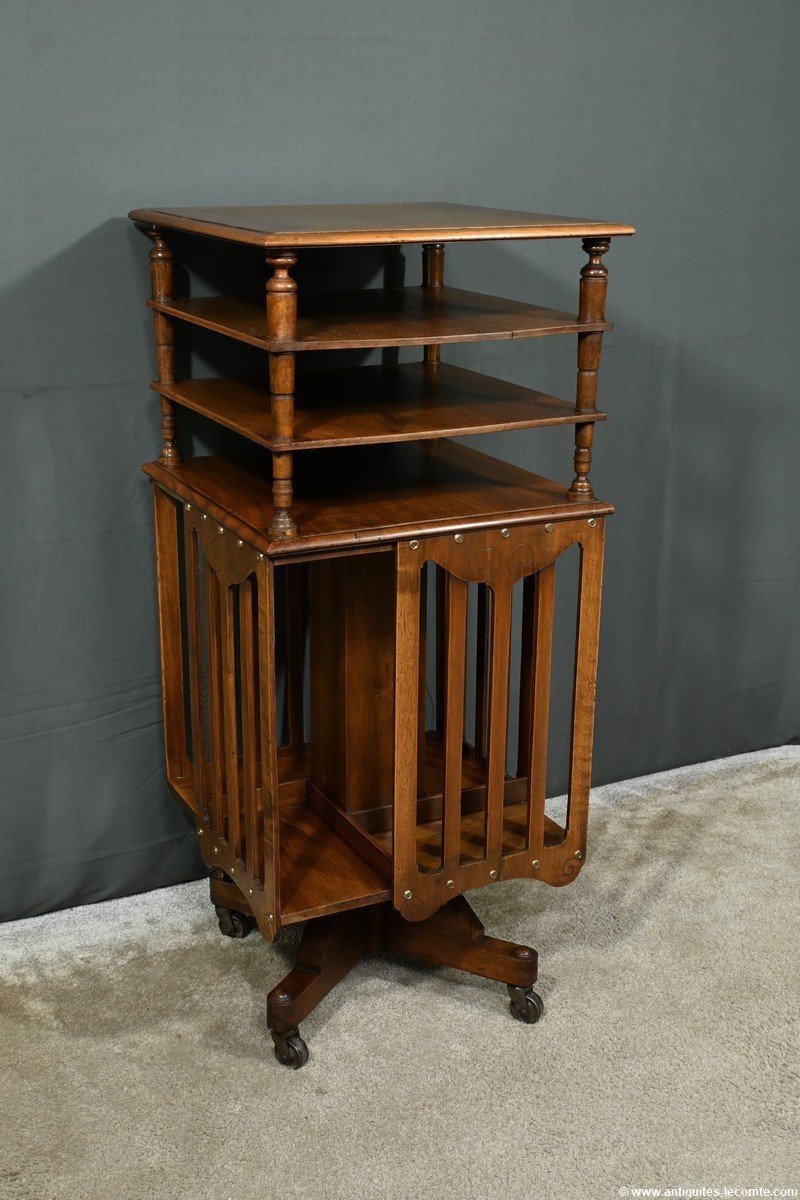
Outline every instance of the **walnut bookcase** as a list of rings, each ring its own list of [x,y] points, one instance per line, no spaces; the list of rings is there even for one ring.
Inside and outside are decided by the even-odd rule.
[[[589,477],[601,346],[610,238],[635,232],[630,226],[445,204],[133,210],[153,242],[150,258],[163,444],[159,460],[143,468],[153,481],[167,778],[172,792],[193,812],[222,932],[243,937],[254,924],[269,941],[285,926],[307,922],[295,968],[268,996],[268,1023],[280,1062],[301,1067],[309,1055],[298,1024],[361,957],[385,948],[426,962],[446,964],[508,984],[512,1014],[529,1024],[540,1017],[536,951],[487,936],[463,893],[520,876],[559,886],[574,880],[585,859],[605,517],[614,509],[595,497]],[[579,237],[588,258],[580,273],[578,313],[572,314],[444,286],[444,255],[447,242]],[[568,809],[561,824],[544,811],[556,568],[573,546],[579,555]],[[572,334],[578,341],[577,396],[572,402],[441,362],[442,344]],[[302,296],[292,275],[298,255],[318,247],[391,246],[423,246],[423,286]],[[175,297],[171,230],[262,248],[269,267],[265,300]],[[447,440],[451,436],[565,424],[575,427],[574,479],[568,488]],[[244,378],[176,379],[175,336],[190,337],[192,325],[259,347],[267,354],[269,386]],[[191,409],[243,435],[246,454],[181,461],[177,440],[178,408]],[[307,372],[297,365],[318,350],[423,347],[422,361]],[[512,673],[518,682],[519,719],[510,737],[509,698]],[[513,620],[521,629],[521,653],[512,656]]]

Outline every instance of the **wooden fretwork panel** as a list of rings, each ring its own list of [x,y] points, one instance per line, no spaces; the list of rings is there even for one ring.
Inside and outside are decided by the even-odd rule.
[[[272,939],[280,924],[278,857],[279,792],[275,668],[275,609],[273,567],[262,554],[189,504],[181,505],[160,489],[155,489],[156,539],[159,550],[159,602],[168,780],[172,789],[194,811],[203,860],[235,881],[265,936]],[[298,691],[302,700],[302,664],[299,660],[299,634],[287,629],[287,702],[290,749],[301,737]],[[189,736],[187,745],[185,709],[189,710]]]
[[[410,920],[422,920],[458,893],[501,879],[526,876],[557,885],[572,880],[585,858],[603,550],[603,521],[593,518],[417,539],[398,543],[395,664],[395,728],[393,843],[393,904]],[[562,830],[545,816],[545,797],[555,570],[555,560],[574,544],[580,548],[580,563],[567,822]],[[424,564],[437,564],[437,713],[435,737],[441,740],[442,794],[440,810],[420,816],[418,787],[421,735],[421,640],[428,624]],[[520,580],[523,605],[517,779],[507,775],[507,760],[513,592]],[[467,585],[478,584],[474,741],[465,740],[466,665],[468,661]],[[483,787],[465,790],[467,777],[478,771]]]

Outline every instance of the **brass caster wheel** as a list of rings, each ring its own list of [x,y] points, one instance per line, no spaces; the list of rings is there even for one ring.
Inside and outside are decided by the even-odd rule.
[[[543,1002],[540,996],[532,990],[508,985],[508,991],[510,999],[510,1011],[515,1018],[525,1023],[533,1024],[539,1021],[543,1014],[544,1010]]]
[[[219,921],[219,929],[223,935],[238,939],[246,937],[251,931],[253,924],[250,917],[244,913],[217,906],[215,910]]]
[[[298,1070],[307,1063],[309,1055],[307,1046],[297,1029],[284,1033],[271,1032],[275,1050],[275,1056],[281,1064]]]

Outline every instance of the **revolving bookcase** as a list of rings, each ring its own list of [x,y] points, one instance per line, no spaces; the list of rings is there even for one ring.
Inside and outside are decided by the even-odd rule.
[[[159,460],[143,468],[153,481],[167,780],[172,791],[193,813],[222,932],[239,938],[255,925],[268,941],[287,925],[306,923],[295,967],[268,996],[268,1022],[279,1061],[299,1068],[309,1056],[298,1025],[361,957],[384,949],[428,963],[449,965],[507,984],[513,1016],[532,1024],[541,1014],[535,950],[487,936],[463,894],[513,878],[569,884],[585,862],[605,519],[613,507],[595,497],[589,477],[601,346],[610,238],[635,232],[630,226],[445,204],[133,210],[154,244],[150,256],[163,443]],[[575,315],[444,286],[446,242],[580,237],[586,254]],[[443,363],[442,344],[576,334],[578,377],[576,403]],[[558,821],[545,811],[557,568],[574,550],[578,563],[567,812]],[[423,246],[423,285],[304,295],[292,275],[299,256],[316,248],[412,245]],[[265,299],[175,296],[171,231],[264,249],[269,267]],[[454,436],[551,425],[575,426],[574,478],[569,488],[448,440]],[[268,355],[268,384],[249,378],[176,379],[175,334],[190,338],[192,324],[259,348]],[[243,453],[180,460],[176,415],[185,406],[241,434]],[[422,361],[356,365],[308,370],[315,351],[399,348],[422,347]],[[512,730],[511,693],[519,697]]]

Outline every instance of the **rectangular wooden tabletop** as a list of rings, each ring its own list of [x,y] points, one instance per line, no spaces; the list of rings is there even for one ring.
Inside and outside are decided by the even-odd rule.
[[[150,225],[269,248],[289,248],[324,246],[346,246],[484,240],[632,235],[635,228],[625,224],[536,213],[439,202],[422,203],[163,208],[143,208],[131,210],[130,218]]]

